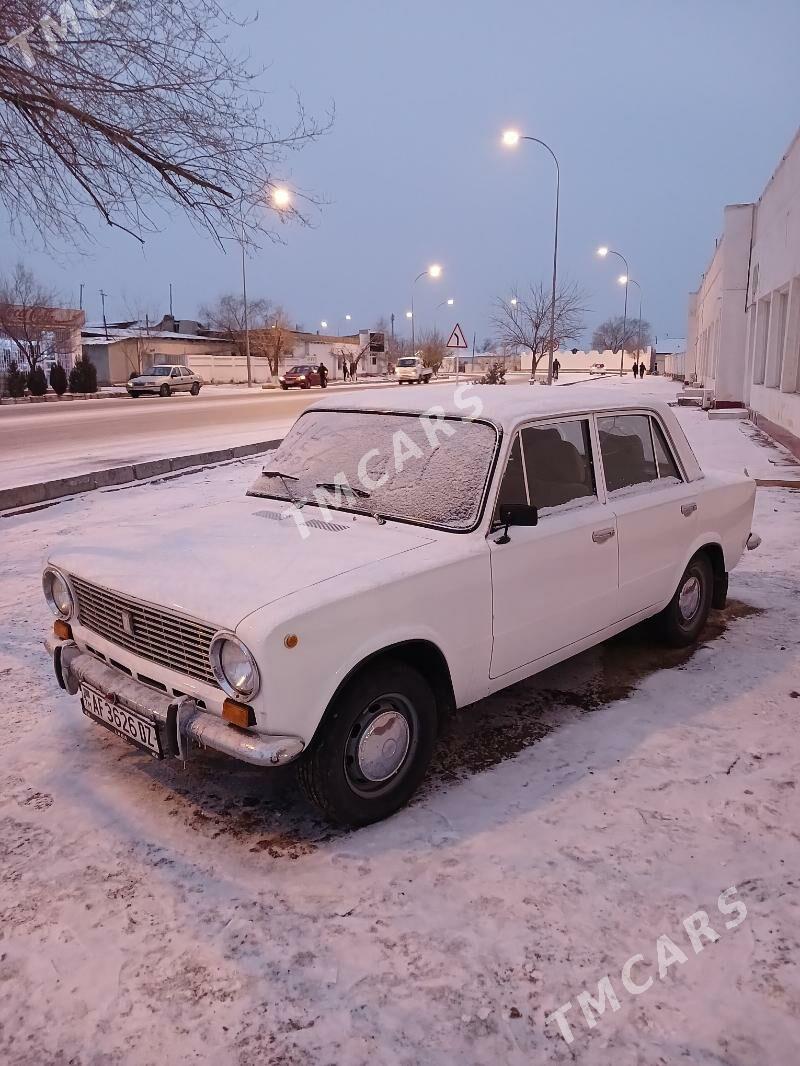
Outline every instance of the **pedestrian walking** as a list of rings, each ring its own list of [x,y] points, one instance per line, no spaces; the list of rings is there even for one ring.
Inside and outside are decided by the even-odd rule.
[[[639,365],[639,374],[641,379],[645,377],[646,369],[645,365],[642,361]]]
[[[553,379],[557,381],[559,378],[560,365],[560,361],[556,357],[553,361]]]
[[[351,381],[355,381],[357,374],[357,369],[355,360],[351,360],[350,365],[350,375]]]
[[[321,362],[318,368],[318,373],[320,381],[321,388],[323,389],[327,388],[327,383],[328,371],[326,366]]]
[[[349,369],[348,365],[347,360],[342,360],[343,380],[347,382],[349,375]]]
[[[635,378],[638,378],[638,373],[639,371],[638,364],[635,359],[633,365],[633,373]]]

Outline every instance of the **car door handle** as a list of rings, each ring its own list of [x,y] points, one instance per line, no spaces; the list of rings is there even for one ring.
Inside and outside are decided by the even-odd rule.
[[[615,536],[615,529],[612,527],[602,529],[593,531],[592,536],[593,541],[597,544],[603,544]]]
[[[697,511],[697,505],[694,501],[690,503],[684,503],[681,507],[681,511],[683,516],[688,518]]]

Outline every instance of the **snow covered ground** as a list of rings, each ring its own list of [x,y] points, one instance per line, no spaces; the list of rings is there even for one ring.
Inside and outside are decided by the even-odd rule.
[[[794,1063],[800,1041],[800,846],[797,721],[800,710],[800,493],[782,488],[759,491],[755,526],[765,541],[732,575],[730,606],[715,617],[695,654],[663,652],[639,629],[464,711],[444,737],[430,782],[412,806],[386,823],[356,832],[334,832],[317,820],[294,791],[289,770],[269,774],[203,753],[187,766],[154,763],[83,718],[74,699],[59,693],[39,641],[52,622],[39,588],[40,556],[60,538],[146,516],[222,500],[250,483],[260,463],[253,460],[169,481],[94,493],[0,523],[0,1062],[18,1066],[182,1063],[249,1064],[584,1063],[600,1066],[688,1062],[705,1066]],[[679,412],[703,463],[739,468],[772,456],[736,422],[711,422],[698,411]],[[577,997],[607,975],[618,1000],[589,1029]],[[701,908],[719,938],[696,954],[682,922]],[[716,901],[732,885],[748,911],[735,929]],[[547,1016],[569,1001],[570,1045]],[[642,994],[627,991],[620,972],[638,954],[632,977]],[[656,952],[672,963],[659,978]],[[640,389],[675,388],[647,380]]]

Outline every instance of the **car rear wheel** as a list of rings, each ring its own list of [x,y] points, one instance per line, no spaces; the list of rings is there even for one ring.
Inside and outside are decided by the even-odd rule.
[[[707,553],[700,551],[690,561],[669,604],[656,619],[661,635],[665,642],[675,647],[686,647],[695,643],[706,623],[710,609],[713,595],[713,570]]]
[[[305,794],[327,819],[339,824],[356,826],[369,824],[387,817],[405,805],[418,787],[429,765],[434,749],[437,730],[436,701],[430,685],[416,669],[393,659],[385,658],[366,668],[347,684],[324,719],[309,749],[298,765],[299,780]]]
[[[160,397],[169,397],[171,394],[171,389],[169,385],[165,384],[160,387],[159,392]]]
[[[197,396],[200,392],[200,388],[201,388],[199,383],[195,382],[191,387],[190,392],[192,396]]]

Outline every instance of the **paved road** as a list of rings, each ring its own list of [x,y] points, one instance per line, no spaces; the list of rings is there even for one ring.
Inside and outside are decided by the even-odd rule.
[[[158,398],[91,400],[60,404],[29,404],[0,407],[0,489],[122,464],[271,439],[284,435],[301,410],[321,397],[319,388],[303,392],[276,393],[257,390],[236,395],[216,395],[209,389],[196,398],[186,395]],[[349,387],[336,386],[335,393],[363,388],[397,387],[387,384]]]

